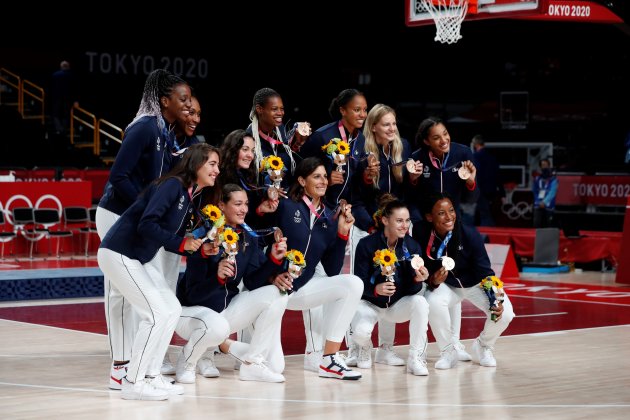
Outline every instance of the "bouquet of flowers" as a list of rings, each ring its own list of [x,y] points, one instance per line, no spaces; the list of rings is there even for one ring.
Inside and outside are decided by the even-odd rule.
[[[495,276],[489,276],[480,281],[480,286],[487,296],[488,297],[490,306],[489,307],[491,311],[494,308],[498,308],[499,302],[503,302],[504,298],[503,286],[503,282],[499,278]],[[491,314],[491,320],[496,322],[497,318],[495,314]]]
[[[201,215],[205,220],[208,230],[204,239],[204,242],[208,240],[212,242],[216,239],[217,235],[222,231],[225,223],[225,218],[220,209],[212,204],[208,204],[201,209]]]
[[[235,258],[238,253],[239,249],[239,245],[238,243],[239,239],[239,235],[231,228],[227,228],[222,230],[219,234],[219,242],[224,249],[227,256],[228,261],[235,263]]]
[[[274,155],[270,155],[262,158],[260,169],[259,168],[260,173],[266,173],[266,179],[268,176],[270,186],[269,193],[269,198],[276,199],[281,188],[281,184],[286,168],[281,158]]]
[[[380,267],[382,275],[386,277],[386,281],[394,282],[393,276],[395,275],[396,269],[395,265],[398,261],[396,256],[393,252],[388,249],[384,249],[378,250],[374,253],[373,261],[376,267]]]
[[[304,256],[300,251],[293,249],[286,253],[286,259],[288,262],[288,271],[292,278],[295,279],[299,277],[302,273],[303,268],[305,268],[306,264]]]
[[[339,138],[332,138],[328,143],[321,147],[321,148],[333,161],[337,166],[336,170],[339,172],[343,172],[343,166],[347,163],[346,155],[348,155],[350,151],[349,144]]]

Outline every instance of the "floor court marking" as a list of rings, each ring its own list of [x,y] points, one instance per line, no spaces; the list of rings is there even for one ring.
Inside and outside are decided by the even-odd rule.
[[[312,400],[269,398],[225,397],[204,396],[196,395],[171,396],[170,400],[175,401],[181,397],[185,398],[202,399],[226,401],[238,401],[261,402],[306,404],[353,406],[375,406],[408,407],[475,408],[498,408],[502,409],[509,408],[623,408],[630,408],[630,404],[449,404],[415,403],[376,402],[368,401],[346,401]],[[115,395],[121,391],[103,390],[99,389],[63,387],[0,382],[0,386],[9,386],[38,389],[74,392],[84,392]]]
[[[568,299],[548,297],[532,296],[519,295],[509,294],[510,300],[512,297],[525,298],[534,299],[549,300],[563,302],[586,303],[596,304],[609,305],[615,306],[630,307],[630,304],[619,303],[607,302],[594,301],[586,300],[580,300]]]
[[[567,312],[556,312],[556,313],[534,314],[522,315],[516,314],[515,317],[518,318],[536,317],[551,316],[565,315],[569,313]],[[463,316],[460,318],[465,319],[485,319],[488,317],[486,316]]]

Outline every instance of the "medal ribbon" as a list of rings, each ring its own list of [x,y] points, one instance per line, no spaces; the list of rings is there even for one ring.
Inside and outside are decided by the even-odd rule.
[[[277,140],[269,136],[264,133],[259,129],[259,133],[260,137],[261,137],[270,143],[274,145],[283,144],[283,142]]]
[[[431,249],[436,236],[435,234],[435,230],[432,230],[431,234],[426,250],[426,254],[428,258],[432,260],[441,259],[443,254],[447,256],[447,251],[445,254],[446,247],[452,236],[452,231],[449,231],[446,236],[442,243],[438,249],[435,259],[431,255]]]

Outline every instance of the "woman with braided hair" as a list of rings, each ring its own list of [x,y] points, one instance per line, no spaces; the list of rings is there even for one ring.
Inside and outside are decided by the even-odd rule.
[[[150,183],[164,174],[169,170],[173,151],[176,147],[174,129],[177,119],[188,113],[191,107],[191,89],[183,79],[165,70],[157,69],[150,73],[146,80],[143,95],[136,116],[126,129],[121,147],[112,167],[108,181],[96,212],[96,224],[99,236],[102,240],[112,226]],[[131,347],[138,323],[128,302],[106,275],[104,279],[105,300],[105,311],[113,363],[110,374],[110,389],[121,389],[122,379],[125,375],[131,355]]]

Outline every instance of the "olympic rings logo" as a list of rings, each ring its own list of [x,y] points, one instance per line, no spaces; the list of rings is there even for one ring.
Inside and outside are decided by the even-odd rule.
[[[31,199],[24,195],[20,194],[11,197],[7,200],[5,205],[0,201],[0,210],[5,214],[5,220],[14,225],[13,215],[11,209],[20,206],[11,206],[15,202],[21,202],[25,204],[23,207],[30,207],[34,209],[45,208],[49,208],[52,206],[44,207],[41,204],[47,201],[51,201],[55,203],[59,216],[63,212],[63,207],[61,202],[57,196],[50,194],[45,194],[39,197],[33,206]]]
[[[516,203],[510,202],[503,203],[501,207],[501,211],[511,220],[516,220],[522,218],[526,220],[530,220],[532,216],[532,204],[522,201]]]

